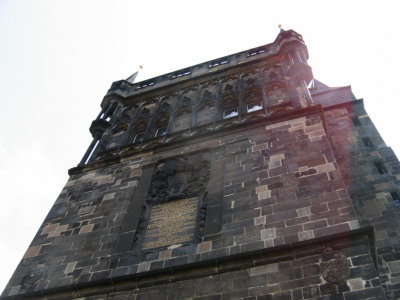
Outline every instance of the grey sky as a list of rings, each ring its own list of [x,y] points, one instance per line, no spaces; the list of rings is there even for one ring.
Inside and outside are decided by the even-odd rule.
[[[398,79],[400,44],[398,37],[399,22],[397,1],[365,1],[167,1],[35,0],[0,0],[0,100],[2,116],[0,120],[0,180],[2,193],[0,203],[0,290],[6,284],[48,211],[68,178],[67,170],[78,163],[91,140],[88,128],[99,111],[99,104],[113,81],[126,78],[136,71],[139,64],[144,66],[137,79],[141,80],[215,58],[272,42],[278,33],[278,23],[286,29],[293,29],[302,34],[309,49],[310,61],[315,77],[330,86],[352,85],[355,96],[364,98],[366,108],[388,145],[400,155],[400,141],[397,137],[400,94]]]

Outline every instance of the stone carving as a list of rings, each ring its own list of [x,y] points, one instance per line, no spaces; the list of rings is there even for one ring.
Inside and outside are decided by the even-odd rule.
[[[119,122],[115,124],[114,124],[111,130],[112,135],[113,134],[117,134],[120,133],[124,131],[128,128],[128,124],[125,122]]]
[[[162,112],[169,112],[171,108],[171,105],[170,104],[166,102],[162,102],[160,105],[159,110]]]
[[[114,121],[113,120],[112,128],[111,130],[112,134],[118,133],[127,129],[129,123],[132,118],[131,113],[129,110],[123,109],[119,116],[116,119],[118,120]]]
[[[203,94],[203,98],[211,98],[212,97],[212,93],[208,90],[205,90]]]
[[[334,258],[329,260],[330,261],[322,262],[321,265],[321,274],[323,278],[327,281],[331,283],[337,284],[343,282],[348,278],[349,278],[350,272],[349,266],[346,257],[341,253],[335,253]]]
[[[206,192],[206,188],[209,178],[210,163],[200,153],[188,156],[181,156],[163,161],[158,164],[155,169],[150,183],[145,204],[142,208],[138,226],[134,240],[133,251],[151,251],[156,248],[165,247],[172,244],[192,242],[200,238],[204,233],[207,205],[204,199]],[[168,212],[173,210],[175,213]]]
[[[232,85],[228,84],[227,84],[224,89],[225,92],[233,92],[234,89]]]
[[[166,202],[176,199],[180,199],[197,195],[202,190],[204,190],[209,178],[209,162],[203,158],[200,154],[189,156],[182,156],[174,159],[161,162],[155,169],[149,189],[147,202],[150,204],[154,204]]]
[[[149,109],[145,107],[146,108],[143,108],[142,112],[142,116],[145,117],[149,117],[150,115],[150,110]]]
[[[182,100],[182,106],[191,106],[191,99],[185,96]]]
[[[103,134],[107,129],[110,125],[110,124],[107,120],[101,119],[97,119],[93,121],[89,129],[89,130],[91,133],[93,138],[98,140],[99,139],[100,139]]]

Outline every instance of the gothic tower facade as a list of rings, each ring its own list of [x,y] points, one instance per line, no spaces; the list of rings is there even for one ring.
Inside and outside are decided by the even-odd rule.
[[[190,299],[207,300],[240,299],[400,299],[400,183],[400,164],[392,150],[386,146],[364,109],[363,100],[355,98],[349,86],[332,88],[314,79],[308,61],[308,52],[301,35],[292,30],[282,30],[273,43],[206,62],[138,83],[128,80],[114,82],[101,103],[101,112],[89,128],[94,139],[78,166],[69,170],[70,178],[58,197],[4,291],[0,299],[133,299]]]

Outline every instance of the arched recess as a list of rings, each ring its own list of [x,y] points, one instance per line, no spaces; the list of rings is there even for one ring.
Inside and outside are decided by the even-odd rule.
[[[287,86],[282,77],[279,73],[273,71],[268,74],[266,86],[265,85],[266,92],[268,99],[268,107],[270,107],[281,104],[287,100]]]
[[[252,85],[258,81],[259,75],[259,70],[257,69],[252,69],[244,71],[241,75],[241,78],[245,83],[248,87]]]
[[[264,109],[263,108],[262,93],[259,87],[255,85],[250,87],[246,88],[243,94],[244,107],[245,111],[242,113],[250,113]]]
[[[134,116],[136,107],[126,107],[122,109],[114,116],[114,117],[111,123],[112,125],[110,129],[111,133],[113,137],[118,137],[124,133],[128,128],[130,123],[132,122],[133,116]]]
[[[201,101],[199,105],[196,108],[196,118],[195,127],[201,126],[207,124],[212,123],[215,117],[215,111],[216,107],[215,106],[215,102],[208,98]]]
[[[146,131],[148,124],[148,119],[143,117],[138,120],[135,123],[132,127],[132,133],[131,138],[129,142],[135,144],[140,144],[145,140],[146,136]]]
[[[220,106],[218,119],[229,119],[235,117],[239,115],[239,98],[234,87],[234,82],[231,81],[224,84],[223,83],[222,90],[222,95],[220,99]]]
[[[121,104],[117,102],[114,102],[110,104],[110,106],[101,116],[101,118],[109,122],[110,125],[100,138],[96,146],[93,150],[89,161],[94,161],[99,159],[101,155],[104,151],[109,151],[120,146],[122,141],[122,137],[128,128],[130,120],[132,116],[129,112],[129,107],[125,107],[123,108]]]
[[[146,139],[159,138],[161,138],[167,135],[169,121],[170,119],[170,113],[164,110],[160,110],[157,114],[153,119],[146,133]]]
[[[201,94],[201,101],[208,101],[213,100],[213,92],[209,89],[204,89]]]
[[[181,102],[179,106],[176,110],[174,114],[174,119],[170,129],[169,130],[170,133],[176,132],[189,129],[192,117],[192,105],[191,100],[187,97],[183,97]]]

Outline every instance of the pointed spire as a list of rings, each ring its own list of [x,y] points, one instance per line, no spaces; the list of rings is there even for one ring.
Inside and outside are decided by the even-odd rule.
[[[142,67],[144,66],[140,65],[137,71],[125,80],[132,84],[135,82],[137,75],[138,77],[139,71],[140,70],[144,68]]]
[[[284,32],[285,31],[282,26],[282,24],[278,24],[278,28],[280,29],[280,32]]]

